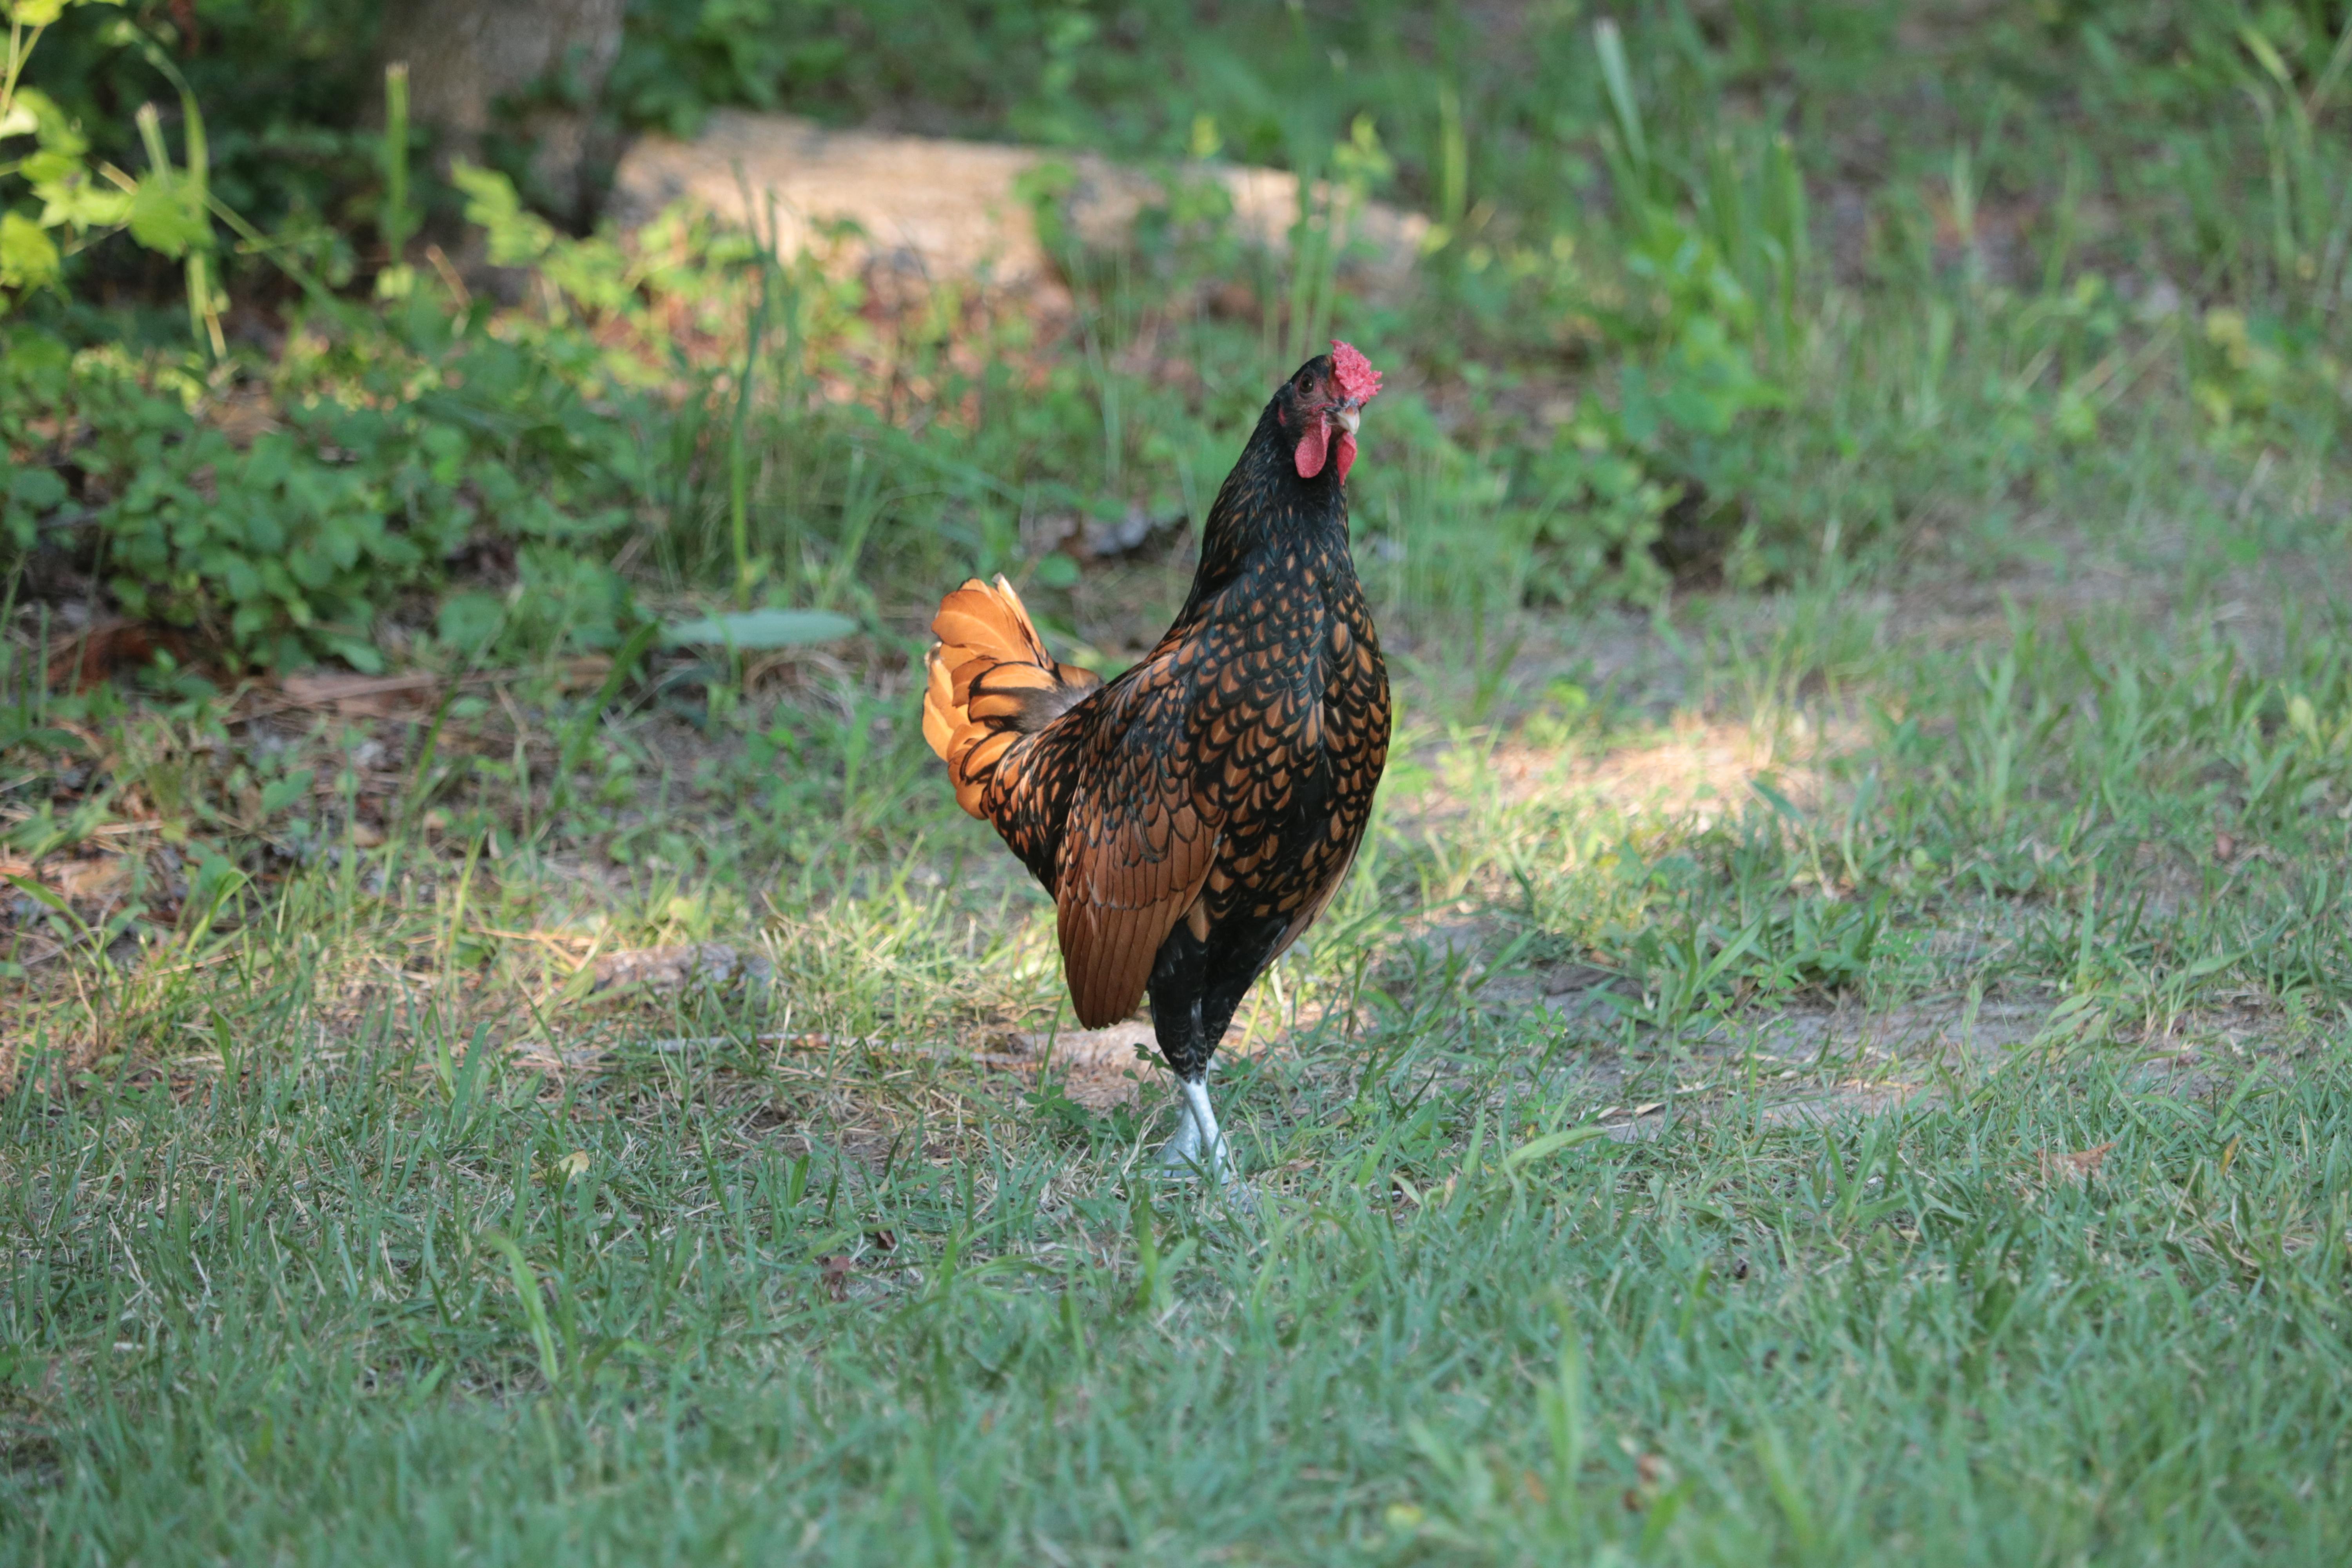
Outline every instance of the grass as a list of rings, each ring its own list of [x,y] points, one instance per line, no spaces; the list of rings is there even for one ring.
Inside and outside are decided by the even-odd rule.
[[[1051,103],[929,86],[953,121],[1162,153],[1203,142],[1373,180],[1448,226],[1412,301],[1335,307],[1396,375],[1350,486],[1402,720],[1373,838],[1327,920],[1260,991],[1216,1086],[1256,1200],[1238,1207],[1150,1174],[1166,1090],[1070,1042],[1045,902],[946,794],[911,719],[909,662],[931,595],[970,570],[1015,570],[1060,645],[1116,666],[1183,592],[1183,552],[1045,565],[1065,522],[1197,512],[1285,345],[1335,300],[1331,271],[1253,272],[1212,227],[1136,255],[1075,256],[1066,335],[949,295],[893,317],[845,285],[680,224],[630,249],[499,223],[543,274],[532,309],[452,316],[421,269],[379,338],[304,318],[283,362],[237,371],[289,406],[462,363],[472,462],[561,480],[604,544],[569,546],[650,605],[767,598],[856,613],[863,636],[830,649],[595,663],[499,583],[454,580],[478,635],[450,632],[446,600],[385,608],[373,635],[430,689],[391,715],[172,660],[77,693],[48,679],[54,620],[30,556],[0,669],[0,858],[15,879],[0,933],[0,1559],[28,1562],[341,1561],[2337,1563],[2351,1550],[2352,695],[2341,421],[2340,51],[2322,7],[2274,6],[2231,24],[2157,6],[1955,14],[1768,4],[1531,20],[1435,58],[1409,14],[1370,7],[1343,62],[1318,13],[1245,47],[1253,9],[1188,36],[956,29],[944,72],[995,49],[1058,51]],[[774,980],[595,991],[598,956],[707,941],[763,958]],[[828,89],[849,103],[920,66],[877,46]],[[234,375],[147,366],[201,411]],[[1257,292],[1213,310],[1197,289],[1239,269]]]
[[[948,1162],[782,1154],[681,1080],[638,1082],[635,1117],[583,1127],[580,1102],[466,1076],[420,1095],[414,1057],[380,1027],[361,1030],[339,1060],[259,1068],[181,1106],[166,1092],[109,1091],[41,1133],[61,1154],[25,1218],[14,1300],[37,1300],[54,1337],[16,1339],[19,1378],[51,1436],[18,1449],[18,1551],[112,1560],[249,1559],[712,1561],[789,1552],[824,1560],[1541,1560],[1608,1552],[1654,1561],[2331,1561],[2344,1551],[2346,1081],[2338,1063],[2277,1076],[2232,1063],[2194,1096],[2147,1095],[2114,1063],[2058,1055],[1867,1127],[1771,1126],[1735,1098],[1712,1126],[1647,1145],[1542,1149],[1565,1099],[1555,1081],[1499,1085],[1465,1142],[1457,1094],[1413,1100],[1414,1051],[1351,1095],[1349,1079],[1394,1039],[1303,1048],[1298,1086],[1251,1082],[1243,1101],[1308,1119],[1262,1150],[1293,1173],[1260,1215],[1241,1218],[1115,1183],[1116,1168],[1039,1148],[999,1111]],[[2071,1150],[2105,1151],[2089,1181],[2051,1175]],[[1406,1164],[1431,1173],[1416,1206],[1394,1176]],[[1464,1047],[1521,1043],[1482,1028]],[[751,1070],[733,1091],[779,1092]]]
[[[28,1559],[646,1559],[1441,1561],[2332,1561],[2344,1552],[2345,1294],[2352,1208],[2352,955],[2344,942],[2352,679],[2333,643],[2284,633],[2292,661],[2265,668],[2195,605],[2159,626],[2116,608],[2012,621],[1970,647],[1918,605],[1911,637],[1853,595],[1759,615],[1730,600],[1688,625],[1725,692],[1682,710],[1552,697],[1481,731],[1414,730],[1367,865],[1253,1027],[1280,1042],[1231,1059],[1219,1081],[1260,1200],[1243,1213],[1145,1173],[1160,1092],[1108,1112],[974,1058],[1007,1018],[1052,1016],[1049,921],[969,830],[849,888],[760,885],[782,994],[567,1000],[548,942],[740,932],[751,919],[724,875],[584,888],[529,853],[435,863],[392,846],[289,879],[246,925],[93,976],[90,1001],[35,1016],[24,1089],[5,1102],[10,1550]]]

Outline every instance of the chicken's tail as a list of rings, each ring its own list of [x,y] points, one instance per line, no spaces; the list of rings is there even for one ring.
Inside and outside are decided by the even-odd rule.
[[[958,803],[970,815],[984,817],[983,798],[989,783],[1020,737],[1041,731],[1101,683],[1092,672],[1051,659],[1016,593],[1001,574],[992,586],[973,578],[945,597],[931,626],[938,642],[929,653],[923,733],[934,751],[947,762]]]

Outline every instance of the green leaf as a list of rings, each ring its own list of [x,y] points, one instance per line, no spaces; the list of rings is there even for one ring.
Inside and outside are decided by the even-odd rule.
[[[1512,1151],[1502,1162],[1506,1171],[1517,1171],[1539,1159],[1576,1145],[1607,1136],[1608,1129],[1596,1123],[1585,1125],[1536,1138]]]
[[[37,138],[41,151],[80,160],[89,151],[89,142],[79,125],[54,100],[32,88],[20,88],[16,96],[16,107],[31,110],[37,126]]]
[[[857,630],[857,623],[848,616],[823,611],[765,608],[749,611],[725,613],[665,627],[663,641],[667,645],[719,645],[741,650],[762,650],[826,642],[848,636]]]
[[[9,8],[11,20],[19,26],[29,28],[46,27],[59,19],[65,7],[65,0],[16,0]]]
[[[184,911],[198,911],[200,926],[209,930],[228,900],[240,889],[250,884],[251,879],[218,851],[207,849],[189,879],[188,890],[183,903]]]
[[[659,627],[650,622],[635,628],[614,658],[610,669],[590,710],[599,713],[614,702],[626,678],[649,649],[659,634]]]
[[[68,226],[78,230],[115,227],[127,222],[131,212],[132,195],[94,180],[78,160],[61,153],[42,153],[26,160],[22,170],[44,205],[40,221],[45,227]]]
[[[142,246],[172,258],[181,258],[191,248],[209,246],[211,229],[192,188],[152,175],[139,183],[131,203],[128,222],[131,236]]]
[[[296,772],[286,778],[265,784],[261,794],[261,808],[265,816],[273,816],[308,795],[312,786],[315,775],[313,770],[304,769]]]
[[[39,287],[54,280],[61,268],[61,257],[55,244],[37,223],[17,212],[0,213],[0,287],[27,289]]]
[[[52,469],[41,465],[17,470],[8,479],[4,492],[6,505],[0,505],[0,529],[20,549],[30,548],[38,537],[39,518],[62,507],[70,495],[65,481]],[[7,472],[4,463],[0,463],[0,475]]]
[[[37,186],[68,179],[82,170],[79,159],[65,153],[42,150],[26,157],[17,165],[17,174]]]
[[[472,654],[487,647],[503,629],[509,613],[500,598],[483,592],[461,592],[449,595],[442,604],[436,618],[436,635],[453,648]]]
[[[488,243],[489,261],[496,266],[527,266],[536,261],[554,246],[557,236],[551,225],[524,209],[513,185],[503,174],[459,161],[452,167],[451,181],[468,195],[464,216],[485,229]]]
[[[1593,25],[1594,42],[1617,131],[1624,151],[1637,169],[1647,169],[1648,154],[1645,137],[1621,35],[1615,22],[1605,18]]]
[[[47,467],[29,467],[17,471],[9,481],[6,490],[9,500],[37,511],[52,510],[65,503],[69,492],[66,483],[54,469]]]
[[[561,1365],[555,1338],[541,1294],[539,1279],[515,1241],[496,1230],[481,1231],[479,1239],[506,1258],[515,1287],[526,1315],[544,1377],[551,1384],[561,1382]]]
[[[44,884],[28,878],[11,873],[0,878],[27,896],[54,910],[71,916],[72,910],[62,896]]]

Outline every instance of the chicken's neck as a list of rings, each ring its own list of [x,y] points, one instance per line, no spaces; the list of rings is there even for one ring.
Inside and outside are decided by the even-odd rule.
[[[1262,430],[1221,489],[1203,530],[1201,557],[1184,617],[1188,619],[1234,585],[1307,574],[1331,584],[1354,584],[1344,491],[1333,470],[1307,479],[1298,477],[1288,452]]]

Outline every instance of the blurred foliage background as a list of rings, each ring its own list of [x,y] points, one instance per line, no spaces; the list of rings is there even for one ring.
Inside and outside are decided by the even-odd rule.
[[[1856,0],[1139,5],[987,0],[514,0],[487,8],[329,0],[16,0],[0,163],[0,550],[13,692],[12,734],[54,733],[59,668],[107,671],[86,645],[113,636],[156,692],[187,703],[308,668],[564,670],[591,657],[655,678],[680,619],[712,609],[808,613],[882,689],[903,674],[938,588],[972,572],[1009,572],[1081,658],[1115,666],[1182,594],[1193,521],[1277,372],[1339,329],[1391,369],[1376,454],[1353,488],[1360,561],[1399,652],[1469,679],[1483,711],[1523,638],[1568,616],[1664,606],[1677,594],[2000,577],[2076,552],[2046,524],[2186,490],[2226,495],[2278,456],[2321,485],[2347,395],[2342,306],[2352,268],[2352,10],[2316,0],[2254,5],[2042,0],[1927,6]],[[618,149],[645,132],[689,135],[725,106],[1108,153],[1166,175],[1167,201],[1108,249],[1068,239],[1051,179],[1034,192],[1073,305],[1026,314],[947,283],[916,300],[678,210],[625,230],[597,213]],[[1203,159],[1267,163],[1426,215],[1432,227],[1404,295],[1351,294],[1328,246],[1254,254],[1187,181]],[[451,89],[431,48],[458,14],[559,40],[532,62]],[[1117,551],[1077,547],[1087,526],[1130,539]]]
[[[1151,306],[1232,267],[1229,249],[1149,241],[1116,267],[1069,258],[1085,319],[1019,354],[1040,371],[1018,393],[949,370],[919,408],[816,395],[821,378],[872,383],[870,300],[803,268],[793,331],[770,336],[743,420],[728,411],[750,296],[794,267],[720,236],[604,234],[544,198],[579,234],[531,224],[533,114],[552,101],[589,122],[589,188],[625,137],[650,128],[690,135],[713,106],[781,107],[825,119],[1099,149],[1166,168],[1206,154],[1344,175],[1436,220],[1419,289],[1402,307],[1347,310],[1349,331],[1412,363],[1385,464],[1358,501],[1384,595],[1399,612],[1490,613],[1602,596],[1653,600],[1674,582],[1783,584],[1826,552],[1979,552],[1958,534],[1999,528],[2115,415],[2170,384],[2223,446],[2274,429],[2325,443],[2342,401],[2336,338],[2352,235],[2341,132],[2347,34],[2340,6],[2053,3],[1932,7],[1791,0],[1644,6],[953,4],[635,0],[599,82],[565,62],[493,100],[467,152],[520,189],[521,204],[456,187],[426,123],[388,136],[380,33],[404,10],[332,0],[24,4],[14,7],[21,77],[1,187],[20,252],[8,300],[6,546],[23,602],[63,596],[192,629],[231,666],[373,659],[426,635],[458,648],[491,617],[450,607],[491,557],[567,607],[500,630],[507,647],[615,644],[646,592],[739,587],[759,560],[764,593],[896,613],[865,584],[1023,566],[1016,521],[1042,492],[1077,510],[1185,512],[1171,467],[1206,485],[1281,355],[1307,339],[1281,283],[1251,321]],[[531,301],[459,299],[418,248],[476,267],[493,250],[562,279]],[[1181,400],[1115,367],[1140,331],[1176,333],[1202,388]],[[278,438],[225,443],[213,415],[242,388],[286,416]],[[980,330],[951,309],[892,325],[893,353],[931,353]],[[691,348],[654,321],[675,306],[709,318]],[[762,454],[739,504],[729,442]],[[895,475],[887,499],[857,491],[859,464]],[[978,393],[991,418],[932,424]]]

